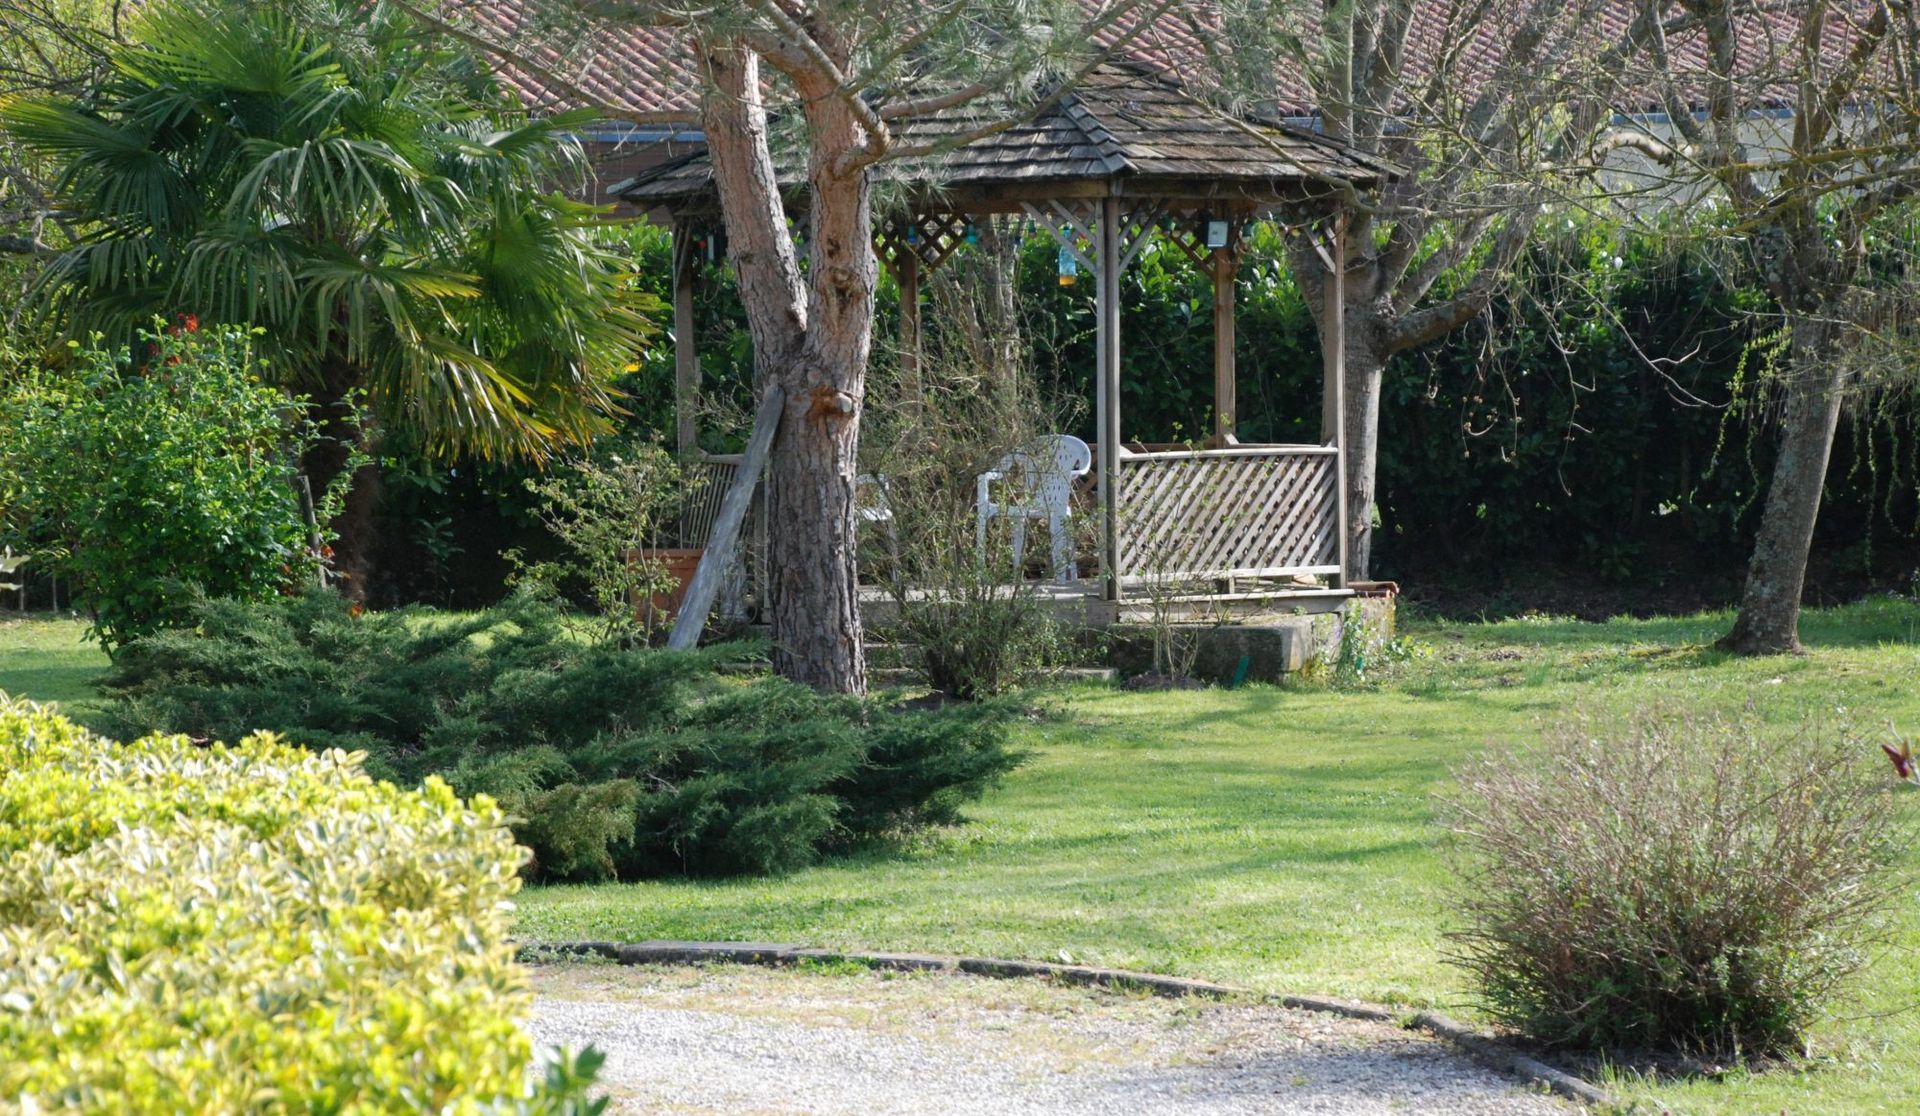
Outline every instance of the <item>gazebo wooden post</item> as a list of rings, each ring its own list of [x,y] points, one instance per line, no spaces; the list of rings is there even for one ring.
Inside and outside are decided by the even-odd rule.
[[[912,247],[904,245],[896,258],[893,270],[899,293],[899,325],[900,359],[905,382],[910,385],[915,397],[912,401],[916,406],[925,400],[920,379],[921,335],[920,282],[920,257]]]
[[[1236,441],[1237,408],[1235,308],[1238,253],[1234,244],[1212,249],[1210,263],[1214,292],[1214,383],[1215,411],[1212,443],[1217,447],[1232,446]]]
[[[698,267],[691,222],[683,219],[673,222],[671,233],[675,375],[676,444],[682,459],[689,458],[698,449],[697,408],[701,375],[697,346],[694,299]]]
[[[1347,495],[1347,450],[1345,434],[1345,330],[1346,214],[1343,209],[1331,222],[1329,251],[1325,261],[1329,273],[1323,287],[1323,421],[1326,426],[1322,436],[1336,448],[1335,471],[1337,549],[1339,570],[1335,580],[1335,588],[1346,588],[1349,569],[1349,513]]]
[[[1120,338],[1121,200],[1110,194],[1102,200],[1098,230],[1097,341],[1097,420],[1099,451],[1098,496],[1102,511],[1103,564],[1105,571],[1105,599],[1118,602],[1123,595],[1119,562],[1119,472],[1121,424],[1120,419]]]

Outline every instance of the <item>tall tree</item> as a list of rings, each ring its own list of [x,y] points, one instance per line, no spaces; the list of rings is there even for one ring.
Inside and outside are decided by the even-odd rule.
[[[353,37],[322,37],[313,28],[326,0],[303,10],[211,0],[179,0],[142,11],[126,41],[109,46],[102,74],[73,95],[22,95],[0,102],[0,124],[15,141],[58,165],[54,211],[77,232],[77,243],[48,261],[37,282],[72,334],[124,338],[157,316],[257,326],[271,373],[315,400],[326,439],[304,463],[316,489],[323,489],[370,437],[361,415],[409,428],[440,452],[538,457],[560,443],[588,441],[616,408],[610,385],[647,332],[643,300],[623,282],[627,266],[602,244],[594,212],[550,192],[582,157],[569,133],[581,117],[527,120],[467,51],[422,49],[418,26],[383,4],[334,8],[331,19],[354,26]],[[339,527],[338,558],[345,573],[360,573],[373,494],[369,469],[356,479]]]
[[[1640,176],[1654,180],[1671,200],[1707,204],[1717,210],[1712,229],[1742,246],[1786,341],[1774,378],[1778,407],[1778,448],[1736,622],[1721,644],[1741,654],[1798,651],[1798,621],[1813,535],[1838,424],[1862,341],[1911,319],[1914,304],[1911,210],[1920,186],[1920,24],[1905,0],[1811,0],[1785,7],[1756,0],[1664,0],[1664,34],[1649,41],[1623,77],[1624,86],[1653,96],[1664,112],[1627,117],[1619,128],[1645,160]]]
[[[103,0],[0,0],[0,96],[72,92],[104,68],[107,50],[114,38],[114,10]],[[53,251],[52,245],[69,239],[65,230],[54,225],[49,203],[50,183],[58,168],[0,135],[0,252],[26,259],[0,264],[5,283],[15,287],[34,257]],[[15,297],[4,309],[9,336],[15,336],[24,316],[24,301]]]
[[[937,0],[912,6],[908,21],[899,5],[878,0],[738,0],[695,9],[640,1],[584,16],[573,5],[528,0],[529,25],[560,45],[537,49],[492,33],[485,9],[443,8],[421,16],[614,118],[659,123],[662,115],[591,97],[578,77],[584,45],[643,26],[676,28],[692,45],[702,82],[698,121],[705,132],[734,269],[753,339],[756,382],[783,390],[785,405],[769,468],[771,603],[775,666],[782,674],[824,690],[864,692],[866,675],[857,597],[854,492],[878,268],[872,245],[872,167],[883,160],[922,156],[1013,123],[1047,95],[1036,81],[1045,72],[1072,80],[1092,52],[1117,50],[1172,1]],[[894,128],[903,120],[962,109],[975,119],[930,144],[900,142]],[[805,216],[790,225],[776,173],[776,155],[787,153],[805,169]],[[776,118],[792,131],[784,147],[776,139]]]
[[[1344,394],[1351,576],[1366,578],[1371,561],[1381,403],[1387,370],[1398,356],[1440,338],[1481,314],[1502,289],[1544,210],[1594,165],[1593,139],[1613,108],[1595,74],[1619,63],[1656,32],[1656,17],[1644,10],[1617,21],[1622,0],[1457,0],[1229,0],[1223,4],[1182,6],[1197,40],[1209,46],[1213,79],[1258,102],[1314,110],[1324,133],[1407,169],[1373,206],[1357,205],[1348,236]],[[1292,267],[1324,337],[1323,267],[1309,242],[1294,241]]]

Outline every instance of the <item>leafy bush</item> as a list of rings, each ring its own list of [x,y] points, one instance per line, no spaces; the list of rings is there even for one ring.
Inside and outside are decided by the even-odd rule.
[[[1734,285],[1709,236],[1647,234],[1572,215],[1540,230],[1515,278],[1480,318],[1390,365],[1382,406],[1374,576],[1418,580],[1430,593],[1445,578],[1495,596],[1448,600],[1448,611],[1516,608],[1540,573],[1569,568],[1579,592],[1556,593],[1548,608],[1596,609],[1595,581],[1634,584],[1638,608],[1653,589],[1688,607],[1737,592],[1773,451],[1766,433],[1777,411],[1756,403],[1756,292]],[[1874,571],[1883,585],[1906,586],[1920,529],[1920,475],[1913,458],[1920,394],[1908,388],[1863,401],[1841,426],[1815,544],[1825,592],[1847,598],[1856,573]],[[1210,281],[1169,243],[1151,241],[1123,277],[1122,413],[1127,439],[1176,440],[1210,429],[1212,337]],[[1239,436],[1248,442],[1318,441],[1321,385],[1319,345],[1308,304],[1288,272],[1283,238],[1258,229],[1238,276]],[[1083,406],[1093,398],[1094,342],[1093,283],[1058,284],[1056,243],[1046,232],[1027,227],[1018,260],[1018,336],[1038,398]],[[698,285],[704,448],[738,451],[753,407],[751,345],[730,270],[710,265]],[[632,428],[659,436],[671,431],[672,351],[654,347],[626,386]],[[913,384],[892,384],[885,345],[877,347],[870,394],[900,403],[868,414],[862,440],[867,472],[896,466],[875,456],[895,419],[912,416]],[[665,231],[638,225],[630,234],[639,281],[664,299],[672,282]],[[468,528],[496,517],[497,492],[462,489],[433,510]],[[924,314],[925,342],[933,355],[948,324],[987,343],[1008,335],[934,303]],[[963,246],[927,285],[929,299],[991,239],[983,222],[980,245]],[[876,339],[893,338],[894,289],[883,277]],[[1048,428],[1093,438],[1091,413],[1082,412]]]
[[[895,605],[888,633],[921,650],[927,682],[946,695],[964,699],[1001,695],[1031,680],[1066,656],[1067,640],[1025,568],[1016,568],[1005,520],[996,523],[983,554],[977,533],[976,478],[1040,435],[1064,429],[1070,416],[1048,407],[1027,369],[1027,355],[1004,274],[1019,243],[1004,223],[981,228],[981,249],[940,274],[929,290],[935,307],[917,364],[877,369],[877,389],[904,402],[875,419],[862,451],[867,465],[885,484],[869,498],[884,498],[890,515],[871,532],[861,567],[878,573]],[[1046,526],[1039,524],[1021,567],[1049,553]]]
[[[1843,747],[1811,734],[1795,739],[1771,738],[1747,724],[1685,715],[1643,715],[1621,726],[1579,722],[1553,732],[1544,746],[1492,754],[1462,773],[1450,820],[1465,855],[1455,901],[1466,928],[1456,936],[1457,956],[1496,1017],[1547,1043],[1587,1049],[1761,1055],[1793,1051],[1834,988],[1864,962],[1866,938],[1895,885],[1884,864],[1894,840],[1889,793],[1865,780],[1858,746]]]
[[[368,778],[353,755],[303,750],[266,736],[202,747],[175,735],[116,745],[33,705],[5,703],[0,708],[0,1045],[0,1108],[127,1113],[274,1111],[473,1111],[592,1112],[577,1063],[567,1063],[529,1098],[530,1041],[516,1024],[530,1000],[506,937],[519,857],[497,806],[481,798],[463,804],[443,781],[409,793]]]
[[[93,633],[110,648],[163,623],[182,583],[192,582],[216,594],[254,599],[270,596],[313,571],[318,562],[293,482],[300,449],[315,436],[301,402],[260,383],[250,335],[237,329],[201,330],[190,320],[141,334],[142,352],[74,346],[71,366],[25,372],[0,393],[0,424],[8,433],[0,449],[0,497],[11,525],[25,537],[54,546],[61,571],[74,578],[93,616]],[[330,518],[324,496],[318,519]]]
[[[406,784],[440,774],[461,794],[488,793],[505,807],[543,878],[568,879],[782,871],[848,843],[957,819],[956,806],[979,795],[1017,761],[1005,744],[1004,715],[996,708],[919,713],[889,709],[876,702],[828,697],[775,678],[722,677],[714,668],[751,652],[736,645],[688,655],[584,641],[550,602],[524,595],[488,612],[458,617],[420,609],[360,614],[336,594],[317,592],[268,605],[200,598],[187,609],[191,627],[162,631],[122,647],[105,685],[117,695],[92,718],[104,731],[124,735],[159,729],[216,738],[264,728],[317,746],[363,750],[374,773]]]
[[[666,619],[652,606],[655,596],[673,591],[676,581],[663,563],[643,556],[646,549],[659,546],[665,522],[679,509],[684,492],[682,472],[671,456],[657,444],[637,442],[574,461],[542,477],[527,479],[524,487],[537,498],[536,515],[558,541],[565,553],[560,560],[528,561],[516,550],[507,555],[516,570],[513,581],[560,591],[581,583],[596,609],[598,634],[608,639],[647,639]]]

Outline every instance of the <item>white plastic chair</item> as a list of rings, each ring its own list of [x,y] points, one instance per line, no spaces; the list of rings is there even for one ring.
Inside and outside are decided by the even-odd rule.
[[[1088,444],[1075,436],[1055,434],[1040,437],[1028,448],[1005,455],[995,468],[977,477],[977,543],[984,556],[990,520],[1001,518],[1013,520],[1013,561],[1016,571],[1023,563],[1028,520],[1045,519],[1050,533],[1052,564],[1056,580],[1062,583],[1079,578],[1069,526],[1073,482],[1092,468],[1092,453]],[[1011,502],[993,497],[994,484],[1011,485],[1025,502]]]
[[[890,482],[884,474],[862,473],[855,477],[855,514],[864,521],[891,524],[894,518],[890,500]]]
[[[893,510],[891,506],[891,488],[889,479],[885,474],[863,473],[855,477],[855,514],[861,521],[875,524],[884,536],[889,556],[897,565],[899,546]]]

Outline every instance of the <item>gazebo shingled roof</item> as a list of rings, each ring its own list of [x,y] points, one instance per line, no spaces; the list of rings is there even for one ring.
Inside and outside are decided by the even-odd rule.
[[[1111,62],[1099,66],[1029,121],[930,156],[885,161],[873,168],[877,180],[936,192],[945,207],[972,212],[1019,208],[1020,199],[1099,195],[1217,199],[1222,209],[1254,210],[1283,201],[1333,193],[1338,182],[1366,191],[1399,173],[1391,165],[1303,129],[1253,115],[1236,115],[1214,106],[1142,67]],[[650,169],[608,191],[643,207],[663,206],[683,213],[712,206],[712,176],[704,150]],[[898,146],[921,146],[964,134],[994,118],[975,109],[933,115],[896,125]],[[776,167],[783,185],[795,187],[804,182],[804,170],[788,155]]]

